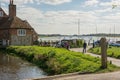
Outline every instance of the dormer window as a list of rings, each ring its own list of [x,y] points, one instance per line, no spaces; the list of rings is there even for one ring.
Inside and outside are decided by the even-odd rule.
[[[0,11],[0,17],[3,17],[3,11]]]
[[[26,29],[18,29],[17,31],[17,35],[20,36],[26,36]]]

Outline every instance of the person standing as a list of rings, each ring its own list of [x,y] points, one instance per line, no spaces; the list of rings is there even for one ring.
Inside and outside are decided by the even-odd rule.
[[[86,53],[86,50],[87,44],[84,40],[83,47],[83,53]]]
[[[95,47],[95,43],[93,39],[93,49]]]

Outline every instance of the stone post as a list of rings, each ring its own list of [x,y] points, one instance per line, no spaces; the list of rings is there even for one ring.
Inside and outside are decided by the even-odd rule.
[[[100,42],[101,50],[101,68],[105,69],[106,67],[107,69],[107,43],[106,38],[101,38]]]

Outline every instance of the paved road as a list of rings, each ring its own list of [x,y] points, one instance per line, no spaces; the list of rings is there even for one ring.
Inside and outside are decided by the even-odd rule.
[[[75,74],[71,75],[67,75],[63,76],[65,75],[61,76],[62,75],[58,76],[52,76],[44,78],[36,79],[25,79],[28,80],[120,80],[120,75],[119,77],[120,71],[117,72],[106,73],[96,74],[90,74],[80,75],[76,74],[75,76]]]
[[[65,77],[53,79],[54,80],[120,80],[120,76],[118,75],[120,75],[120,71],[118,72],[106,73],[96,74],[92,74],[82,75],[78,75],[74,76],[76,75],[73,76]]]

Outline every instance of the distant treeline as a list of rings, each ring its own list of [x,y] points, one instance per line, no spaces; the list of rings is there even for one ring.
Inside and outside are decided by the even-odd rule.
[[[102,33],[98,34],[89,34],[86,36],[101,36],[114,37],[120,37],[120,34],[109,34]]]
[[[101,36],[114,37],[120,37],[120,34],[109,34],[103,33],[99,33],[97,34],[89,34],[77,35],[76,34],[72,35],[67,35],[55,34],[38,34],[38,36],[48,37],[59,36]]]
[[[55,36],[69,36],[71,35],[67,35],[55,34],[38,34],[38,36],[44,36],[48,37]]]

